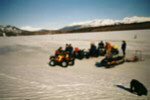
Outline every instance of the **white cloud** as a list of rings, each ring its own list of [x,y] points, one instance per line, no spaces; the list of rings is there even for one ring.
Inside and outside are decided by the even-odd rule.
[[[101,26],[112,25],[120,23],[128,24],[129,23],[136,23],[137,21],[137,23],[141,22],[145,22],[150,21],[150,17],[140,17],[135,16],[131,17],[126,17],[121,20],[106,19],[98,19],[89,21],[81,22],[75,22],[67,26],[71,26],[80,25],[83,27],[90,27]]]
[[[34,27],[28,26],[24,26],[19,28],[23,29],[21,30],[33,31],[38,31],[42,29],[43,28]]]

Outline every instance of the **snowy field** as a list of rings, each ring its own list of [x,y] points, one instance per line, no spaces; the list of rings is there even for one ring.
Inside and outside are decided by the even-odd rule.
[[[49,35],[33,36],[7,37],[0,37],[0,100],[150,100],[150,93],[146,96],[138,96],[127,91],[130,85],[130,82],[132,79],[136,79],[143,83],[147,88],[149,93],[150,91],[150,30],[138,30],[134,31],[125,31],[107,32],[103,32],[76,34]],[[103,67],[96,67],[95,63],[100,61],[103,57],[93,58],[81,60],[76,60],[74,66],[70,66],[65,68],[59,66],[53,67],[48,66],[49,56],[53,54],[56,49],[60,46],[66,47],[65,46],[66,43],[71,43],[74,47],[78,46],[82,49],[87,49],[90,47],[90,43],[93,42],[96,44],[101,40],[105,41],[109,41],[113,44],[117,44],[120,48],[122,40],[126,40],[127,44],[127,56],[133,56],[136,50],[142,51],[142,61],[134,63],[125,63],[112,68],[107,69]],[[133,38],[137,35],[136,39]],[[120,56],[122,53],[120,50]],[[119,86],[123,88],[119,88]]]

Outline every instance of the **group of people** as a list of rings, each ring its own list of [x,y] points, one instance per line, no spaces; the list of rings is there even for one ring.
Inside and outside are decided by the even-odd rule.
[[[106,51],[106,56],[111,56],[112,52],[115,52],[117,55],[119,53],[118,48],[118,46],[114,45],[113,45],[109,42],[103,43],[105,42],[101,41],[98,43],[98,47],[93,43],[91,43],[89,50],[89,54],[92,55],[94,55],[97,51],[98,53],[100,49],[105,49]],[[72,48],[74,47],[70,44],[66,44],[66,46],[64,50],[62,49],[64,48],[60,47],[55,51],[55,56],[68,54],[69,57],[72,57],[73,56],[73,52],[78,52],[79,50],[79,48],[78,47]],[[122,48],[123,56],[127,55],[126,54],[126,42],[124,41],[122,41],[121,50]]]
[[[106,55],[110,55],[112,51],[113,52],[114,52],[118,54],[119,53],[118,48],[118,46],[116,45],[111,45],[110,42],[106,42]],[[127,47],[126,41],[123,40],[122,43],[121,48],[124,58],[126,54],[126,45]]]
[[[62,54],[68,53],[70,56],[73,51],[73,48],[71,44],[66,44],[66,47],[64,51],[62,47],[59,47],[55,52],[56,57],[57,55]]]
[[[66,44],[66,47],[64,51],[62,47],[59,47],[55,52],[55,57],[57,57],[59,61],[65,56],[67,58],[72,57],[73,49],[72,45],[70,44]]]
[[[105,49],[106,51],[106,56],[112,56],[110,55],[114,53],[117,54],[119,53],[118,46],[117,45],[113,45],[109,42],[106,42],[105,45],[103,41],[101,41],[98,43],[98,47],[95,47],[97,46],[93,43],[91,43],[91,46],[89,50],[90,54],[92,54],[96,52],[96,50]],[[127,47],[126,41],[123,40],[122,43],[121,47],[123,54],[124,57],[126,54],[126,45]]]

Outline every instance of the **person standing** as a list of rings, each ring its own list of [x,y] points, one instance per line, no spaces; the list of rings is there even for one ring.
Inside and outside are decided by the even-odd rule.
[[[126,54],[126,45],[127,47],[126,41],[123,40],[122,43],[121,50],[122,48],[123,56],[127,55]]]
[[[106,42],[106,48],[105,46],[106,50],[106,56],[110,56],[110,54],[112,47],[110,43],[111,42]]]

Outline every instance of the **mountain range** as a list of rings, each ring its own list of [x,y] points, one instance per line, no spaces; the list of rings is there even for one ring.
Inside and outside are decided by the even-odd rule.
[[[122,20],[113,20],[109,19],[101,20],[97,20],[82,22],[74,23],[67,26],[63,28],[56,30],[44,30],[44,29],[37,31],[29,31],[17,28],[18,27],[7,25],[8,26],[4,26],[0,25],[0,36],[12,36],[29,35],[35,35],[52,34],[61,34],[68,33],[85,32],[93,32],[110,31],[114,31],[125,30],[129,30],[146,29],[150,29],[150,18],[140,18],[140,21],[138,17],[133,17],[131,18],[125,18]]]

